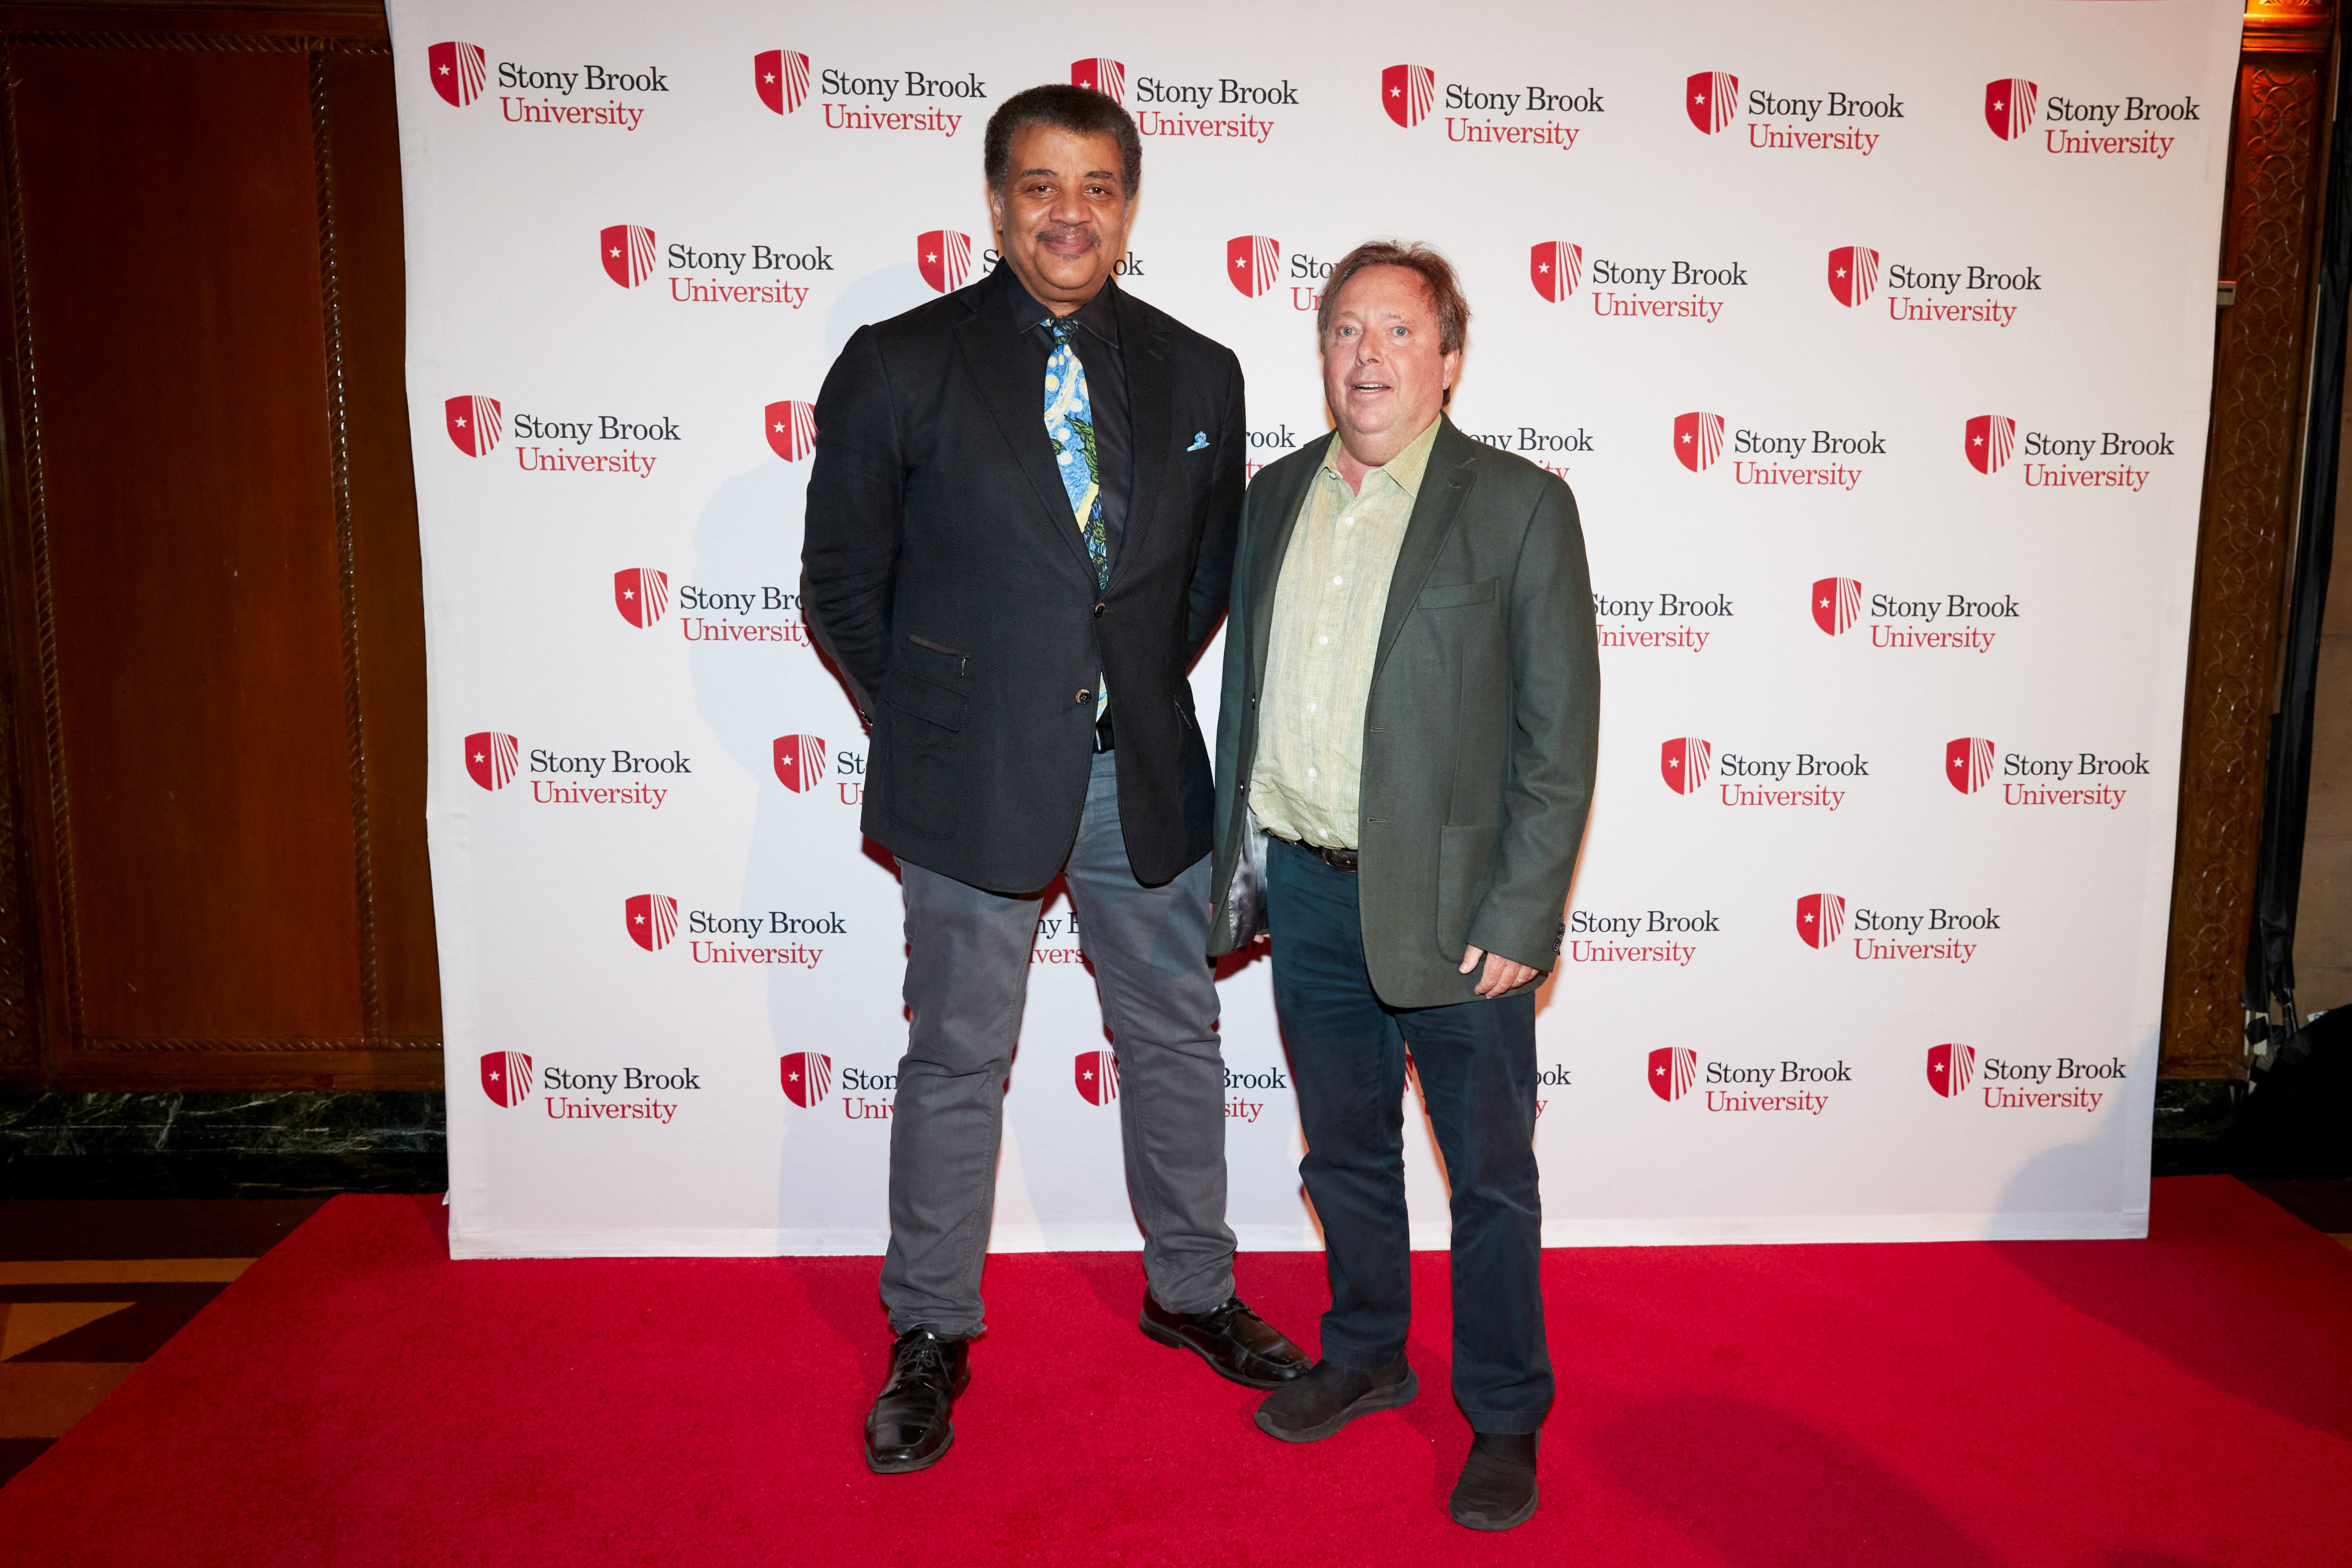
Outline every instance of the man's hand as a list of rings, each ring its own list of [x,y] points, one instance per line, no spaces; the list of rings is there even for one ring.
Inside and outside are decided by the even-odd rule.
[[[1475,988],[1475,995],[1484,998],[1498,996],[1534,979],[1538,973],[1536,969],[1508,959],[1498,953],[1487,953],[1474,945],[1468,945],[1458,972],[1468,975],[1484,957],[1486,968]]]

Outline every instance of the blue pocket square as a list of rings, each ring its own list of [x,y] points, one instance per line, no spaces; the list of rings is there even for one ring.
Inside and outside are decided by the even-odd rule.
[[[1210,445],[1204,432],[1197,432],[1192,445],[1184,450],[1189,452],[1206,448]]]

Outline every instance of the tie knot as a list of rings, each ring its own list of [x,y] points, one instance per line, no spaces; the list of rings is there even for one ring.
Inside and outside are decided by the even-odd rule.
[[[1057,343],[1068,343],[1076,329],[1075,321],[1067,318],[1049,316],[1046,324],[1051,334]]]

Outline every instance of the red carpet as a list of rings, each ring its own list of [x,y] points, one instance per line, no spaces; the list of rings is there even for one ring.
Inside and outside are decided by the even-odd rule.
[[[1305,1448],[1275,1444],[1247,1423],[1255,1397],[1136,1334],[1139,1268],[1131,1254],[999,1257],[988,1268],[992,1321],[948,1460],[916,1478],[874,1479],[860,1465],[856,1436],[887,1350],[870,1259],[447,1262],[437,1199],[340,1197],[249,1271],[0,1495],[0,1559],[23,1563],[2062,1563],[2134,1568],[2352,1562],[2352,1254],[2227,1178],[2158,1181],[2148,1242],[1624,1249],[1548,1253],[1545,1280],[1562,1395],[1543,1441],[1543,1507],[1529,1526],[1498,1538],[1459,1531],[1442,1511],[1468,1437],[1446,1394],[1445,1258],[1417,1258],[1419,1403]],[[1242,1289],[1273,1320],[1310,1341],[1323,1293],[1319,1254],[1245,1257]]]

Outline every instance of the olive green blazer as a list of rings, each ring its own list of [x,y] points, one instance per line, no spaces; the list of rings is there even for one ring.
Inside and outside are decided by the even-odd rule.
[[[1465,943],[1547,971],[1558,961],[1568,889],[1586,824],[1595,768],[1599,709],[1597,641],[1587,561],[1574,498],[1562,479],[1527,460],[1469,439],[1447,419],[1438,434],[1391,577],[1366,712],[1360,800],[1360,918],[1374,991],[1392,1007],[1421,1007],[1472,1001],[1477,975],[1458,973]],[[1251,940],[1253,917],[1236,893],[1235,868],[1252,848],[1246,798],[1278,574],[1324,443],[1319,439],[1260,471],[1247,489],[1226,635],[1216,761],[1217,824],[1211,952],[1221,956]]]

